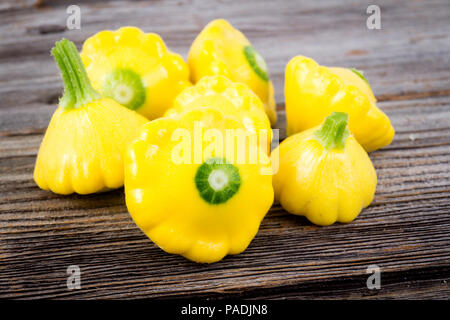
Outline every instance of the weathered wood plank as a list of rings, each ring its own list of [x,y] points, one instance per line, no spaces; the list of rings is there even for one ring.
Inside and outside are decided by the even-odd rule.
[[[279,299],[317,299],[318,297],[324,299],[429,299],[435,299],[448,300],[448,269],[426,269],[417,271],[386,274],[382,274],[382,291],[374,290],[367,290],[365,282],[367,276],[362,276],[351,279],[346,279],[342,281],[329,281],[325,280],[318,283],[309,283],[280,290],[271,290],[265,295],[258,291],[256,298]],[[427,275],[432,275],[433,279],[427,279]],[[252,299],[252,296],[248,294],[247,298]],[[399,278],[402,281],[398,282]]]

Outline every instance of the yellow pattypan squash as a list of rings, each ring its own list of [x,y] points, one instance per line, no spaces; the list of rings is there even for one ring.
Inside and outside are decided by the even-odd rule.
[[[89,77],[94,88],[106,96],[129,108],[138,112],[149,119],[154,119],[162,116],[167,109],[171,107],[174,99],[180,91],[191,85],[189,81],[189,68],[180,55],[170,52],[166,47],[162,39],[156,34],[150,33],[146,34],[136,27],[123,27],[115,31],[102,31],[87,39],[84,44],[81,56]]]
[[[318,125],[333,111],[347,112],[349,116],[349,129],[361,145],[369,152],[384,147],[392,142],[394,135],[394,129],[389,119],[376,105],[376,100],[368,83],[358,70],[341,68],[330,68],[318,65],[314,60],[301,56],[297,56],[290,61],[286,67],[285,92],[286,105],[287,133],[289,135],[300,132]]]
[[[275,198],[285,210],[293,214],[306,216],[312,223],[323,226],[329,225],[337,222],[350,222],[356,218],[362,209],[368,206],[373,199],[377,182],[376,172],[366,152],[347,129],[348,114],[336,112],[326,118],[322,125],[291,136],[284,140],[272,154],[272,162],[276,160],[275,156],[279,156],[279,166],[278,171],[273,178],[273,184],[275,192]]]
[[[172,108],[167,111],[165,116],[170,117],[176,117],[184,112],[201,108],[214,108],[220,111],[228,117],[234,117],[240,120],[247,131],[255,133],[261,147],[270,152],[270,144],[272,136],[270,122],[264,111],[263,105],[260,99],[245,84],[239,83],[234,83],[227,78],[219,75],[220,76],[207,76],[203,78],[192,87],[187,88],[180,93],[175,100]]]
[[[259,150],[258,144],[248,144],[246,150],[240,149],[247,154],[257,152],[260,161],[238,161],[239,155],[230,156],[226,149],[230,147],[229,142],[225,138],[227,130],[245,130],[240,122],[213,108],[205,108],[190,111],[177,118],[161,118],[150,122],[143,126],[140,138],[131,144],[126,155],[125,168],[125,191],[127,207],[134,221],[150,239],[166,252],[181,255],[191,260],[202,263],[210,263],[218,261],[228,254],[238,254],[245,250],[258,231],[259,225],[273,203],[273,193],[270,161],[267,155]],[[231,146],[232,150],[236,150],[235,146]]]
[[[77,50],[74,44],[68,40],[64,39],[54,45],[52,53],[59,66],[64,82],[64,94],[59,103],[59,107],[53,115],[40,147],[36,162],[34,173],[34,179],[40,188],[62,194],[78,193],[85,194],[121,187],[124,181],[123,162],[123,156],[127,146],[138,134],[140,127],[149,120],[135,112],[120,105],[112,99],[103,97],[91,87]]]
[[[276,124],[276,115],[273,86],[268,74],[267,66],[263,58],[252,46],[246,37],[238,30],[225,20],[219,19],[211,22],[204,28],[194,41],[190,49],[188,56],[188,62],[191,72],[191,78],[194,83],[200,80],[202,77],[210,75],[223,75],[236,82],[241,82],[246,84],[259,96],[263,103],[266,111],[272,124]]]

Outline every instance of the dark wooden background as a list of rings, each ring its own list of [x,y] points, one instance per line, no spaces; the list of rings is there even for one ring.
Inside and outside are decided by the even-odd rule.
[[[413,1],[257,1],[43,1],[37,6],[33,0],[3,0],[0,4],[0,298],[124,298],[192,296],[203,297],[288,298],[424,298],[449,299],[450,255],[450,2],[446,0]],[[133,223],[124,204],[123,190],[88,196],[60,196],[38,189],[32,179],[34,163],[41,139],[61,93],[62,82],[49,52],[55,41],[64,36],[76,42],[80,49],[85,38],[102,29],[114,29],[124,25],[137,25],[145,31],[159,33],[170,48],[186,57],[191,41],[207,22],[218,17],[225,17],[245,33],[267,61],[276,92],[280,127],[284,126],[283,74],[285,65],[291,57],[301,54],[313,57],[323,64],[353,67],[364,70],[384,111],[388,114],[396,130],[395,140],[389,147],[370,154],[378,173],[378,186],[374,202],[350,225],[339,224],[324,228],[316,227],[303,218],[290,215],[275,204],[264,220],[259,233],[245,252],[211,265],[195,264],[179,256],[166,254],[155,246]],[[75,3],[81,5],[82,21],[81,30],[65,30],[66,6]],[[366,7],[372,3],[380,5],[382,30],[366,29]],[[371,263],[381,267],[381,290],[366,289],[366,269]],[[82,290],[68,290],[66,286],[68,265],[80,265]]]

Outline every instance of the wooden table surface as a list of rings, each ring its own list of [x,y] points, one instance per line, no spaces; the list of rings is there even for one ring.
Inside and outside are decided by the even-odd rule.
[[[0,298],[105,298],[182,297],[307,298],[424,298],[449,299],[450,253],[450,5],[449,0],[371,2],[361,1],[214,1],[44,1],[38,6],[31,0],[8,0],[0,2]],[[378,175],[378,186],[374,201],[354,222],[322,228],[313,225],[303,218],[287,214],[278,204],[274,205],[262,223],[259,233],[245,252],[211,265],[196,264],[178,256],[166,254],[158,248],[135,226],[125,208],[123,189],[103,194],[83,196],[60,196],[39,189],[31,177],[39,145],[62,90],[62,82],[49,52],[55,41],[65,37],[76,42],[79,48],[87,37],[103,29],[114,29],[124,25],[136,25],[145,31],[159,33],[170,48],[186,57],[191,42],[206,23],[217,17],[225,18],[244,32],[267,61],[276,92],[280,128],[284,127],[284,67],[291,57],[301,54],[315,58],[322,64],[353,67],[364,70],[382,109],[388,114],[396,130],[395,139],[390,146],[370,154]],[[81,7],[81,30],[66,30],[66,7],[75,2]],[[373,2],[381,7],[382,30],[368,30],[366,8]],[[381,269],[381,290],[368,290],[366,267],[376,263]],[[81,290],[68,290],[66,269],[70,264],[81,267]]]

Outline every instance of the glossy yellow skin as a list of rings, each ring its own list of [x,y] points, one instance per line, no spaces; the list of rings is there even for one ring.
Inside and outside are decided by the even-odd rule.
[[[133,71],[141,77],[145,88],[146,98],[145,103],[137,111],[151,120],[162,116],[167,109],[171,107],[174,99],[183,89],[191,85],[189,78],[189,68],[181,56],[168,50],[160,36],[152,33],[144,33],[136,27],[123,27],[115,31],[102,31],[89,38],[84,42],[81,57],[92,85],[95,89],[101,92],[106,76],[118,68],[125,68]]]
[[[34,173],[34,180],[41,189],[50,190],[59,194],[70,194],[75,192],[79,194],[87,194],[122,187],[124,180],[123,165],[123,158],[126,147],[131,141],[137,137],[140,127],[148,121],[146,118],[118,104],[114,100],[107,98],[100,98],[80,108],[64,111],[60,106],[53,115],[40,147],[36,162]]]
[[[179,119],[161,118],[148,123],[143,127],[140,138],[129,146],[125,163],[125,188],[126,202],[129,212],[136,223],[150,239],[166,252],[181,255],[193,261],[204,263],[210,263],[218,261],[228,254],[238,254],[245,250],[257,232],[260,224],[273,202],[272,175],[261,175],[260,170],[264,168],[270,170],[270,159],[260,151],[260,157],[265,160],[266,164],[236,164],[234,160],[226,159],[238,167],[242,182],[239,191],[225,203],[212,205],[201,198],[194,182],[196,172],[200,165],[194,162],[177,164],[172,159],[172,152],[178,141],[174,141],[173,134],[177,128],[184,128],[194,135],[193,131],[194,123],[198,121],[204,129],[213,128],[222,131],[229,128],[242,128],[241,124],[233,118],[225,117],[220,111],[213,109],[203,109],[187,112]],[[199,144],[204,152],[207,143]],[[250,148],[258,148],[255,144]],[[216,153],[215,156],[224,156]]]
[[[246,84],[259,96],[263,103],[266,112],[272,124],[276,124],[276,115],[273,85],[270,79],[266,81],[260,78],[254,71],[249,64],[243,52],[245,46],[251,45],[249,41],[242,32],[236,29],[228,22],[222,19],[218,19],[210,22],[201,32],[194,41],[190,49],[188,57],[188,62],[190,69],[192,82],[195,83],[205,76],[214,75],[223,75],[236,82],[241,82]]]
[[[349,129],[361,145],[369,152],[384,147],[392,142],[394,135],[394,129],[389,119],[376,105],[376,100],[369,85],[362,79],[349,69],[339,68],[329,68],[319,65],[312,59],[298,55],[290,61],[286,68],[285,91],[287,126],[287,134],[289,135],[306,130],[320,124],[332,111],[341,111],[349,114]]]
[[[327,150],[312,135],[320,127],[316,127],[291,136],[284,140],[272,154],[273,157],[279,152],[279,170],[273,177],[273,184],[275,192],[275,198],[285,210],[293,214],[305,216],[308,220],[317,225],[326,226],[338,222],[348,223],[354,220],[363,208],[367,207],[373,200],[377,182],[376,172],[366,152],[351,134],[347,139],[344,148]]]
[[[256,134],[260,139],[261,145],[270,153],[270,144],[272,135],[270,122],[264,111],[263,104],[257,95],[253,93],[248,86],[242,83],[235,83],[223,76],[220,75],[216,76],[207,76],[198,81],[195,86],[187,88],[180,93],[175,100],[173,107],[166,112],[165,116],[170,117],[177,117],[187,111],[195,109],[209,108],[213,108],[218,110],[228,117],[234,117],[240,121],[246,130]]]

